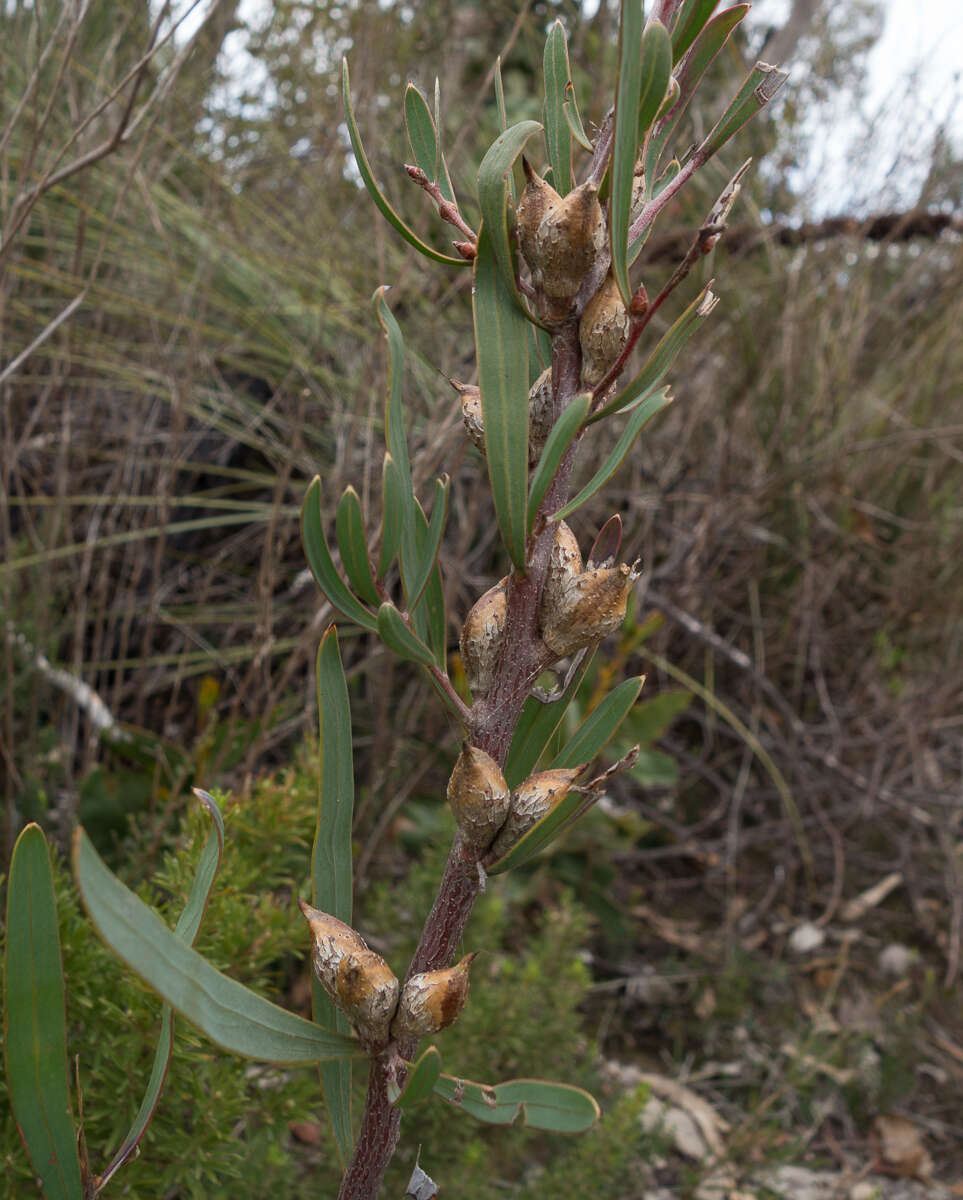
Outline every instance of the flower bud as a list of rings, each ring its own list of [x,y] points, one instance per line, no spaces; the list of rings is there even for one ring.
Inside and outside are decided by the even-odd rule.
[[[308,922],[314,939],[313,965],[321,985],[334,1003],[350,1021],[364,1044],[376,1044],[385,1040],[389,1024],[397,1005],[399,982],[384,959],[369,949],[363,938],[351,927],[334,917],[300,901],[301,910]]]
[[[586,181],[555,203],[546,213],[537,228],[535,242],[535,256],[542,275],[542,288],[546,295],[556,300],[569,301],[574,297],[581,283],[605,245],[606,232],[604,216],[597,195],[598,188],[592,181]]]
[[[461,1013],[467,1001],[469,989],[469,970],[476,953],[470,953],[453,967],[414,975],[404,985],[390,1032],[394,1038],[419,1038],[436,1032],[452,1024]]]
[[[540,618],[543,625],[547,615],[556,611],[576,578],[582,573],[583,565],[582,558],[577,541],[570,527],[563,521],[558,522],[540,602]]]
[[[505,856],[523,835],[562,801],[568,793],[574,780],[581,770],[580,766],[572,769],[554,769],[532,775],[519,786],[512,795],[509,814],[492,847],[489,857],[493,862]]]
[[[631,321],[614,276],[609,273],[586,307],[580,322],[579,333],[583,359],[582,374],[583,387],[594,387],[601,381],[612,366],[625,345],[629,335]]]
[[[505,820],[509,809],[510,791],[501,770],[495,760],[484,751],[465,743],[455,765],[448,784],[447,797],[466,844],[479,855],[486,850]]]
[[[555,189],[538,175],[523,156],[522,162],[527,181],[516,208],[516,233],[521,251],[532,273],[534,286],[540,286],[541,274],[536,245],[536,232],[543,218],[551,207],[561,199]]]
[[[554,401],[552,379],[552,371],[549,366],[537,379],[530,389],[528,396],[529,422],[529,465],[534,467],[537,463],[554,423]]]
[[[483,594],[470,611],[463,626],[460,638],[460,650],[462,661],[472,694],[476,698],[486,695],[491,687],[500,654],[507,615],[506,579]]]
[[[624,564],[611,568],[600,568],[580,574],[570,582],[557,604],[542,608],[542,639],[552,652],[562,658],[598,641],[619,628],[625,616],[629,592],[638,572]]]

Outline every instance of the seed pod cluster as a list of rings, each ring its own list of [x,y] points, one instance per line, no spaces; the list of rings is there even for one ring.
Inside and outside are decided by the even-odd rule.
[[[622,299],[617,282],[610,272],[587,305],[581,319],[579,333],[583,359],[582,370],[582,382],[585,387],[595,387],[604,377],[615,362],[627,342],[631,326],[630,316]]]
[[[420,1038],[439,1031],[452,1024],[461,1013],[467,1001],[469,989],[469,971],[476,953],[470,953],[453,967],[414,975],[407,982],[402,990],[396,1013],[391,1026],[391,1035],[395,1038]]]
[[[476,698],[486,696],[491,687],[501,651],[507,614],[506,579],[503,579],[480,598],[469,612],[460,634],[460,648],[461,658],[472,694]]]
[[[483,750],[465,743],[457,760],[448,784],[447,797],[464,840],[470,849],[479,855],[487,849],[508,815],[510,799],[510,790],[502,772],[495,760]]]
[[[516,230],[521,251],[531,271],[534,285],[548,297],[553,307],[564,311],[575,296],[581,283],[604,248],[607,235],[604,214],[598,199],[598,186],[589,180],[562,197],[525,163],[527,182],[516,211]]]
[[[521,837],[565,798],[582,766],[571,769],[557,769],[544,771],[529,777],[513,792],[508,816],[492,846],[490,856],[492,862],[500,859],[518,842]]]
[[[369,949],[363,938],[347,924],[301,901],[300,906],[314,937],[313,965],[318,978],[327,994],[354,1027],[363,1045],[380,1045],[386,1040],[390,1023],[398,1005],[399,982],[383,958]]]

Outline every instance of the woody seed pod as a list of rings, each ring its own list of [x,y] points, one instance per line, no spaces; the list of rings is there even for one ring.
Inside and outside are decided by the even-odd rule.
[[[543,625],[547,616],[557,610],[564,601],[569,588],[583,571],[583,562],[577,541],[570,527],[563,521],[558,522],[540,602],[540,621]]]
[[[510,791],[501,770],[495,760],[484,751],[465,742],[456,762],[447,787],[447,797],[465,842],[476,853],[481,854],[488,847],[507,816],[510,802]]]
[[[452,385],[461,396],[462,416],[466,434],[476,447],[484,454],[486,449],[480,390],[477,386],[463,384],[455,380],[451,380]]]
[[[351,927],[334,917],[300,901],[301,910],[308,922],[314,939],[313,966],[322,986],[331,999],[349,1020],[364,1043],[376,1043],[385,1039],[389,1024],[397,1005],[399,983],[386,962],[368,947],[363,938]]]
[[[520,838],[564,799],[582,766],[571,769],[556,769],[541,772],[531,776],[520,785],[512,795],[509,814],[492,847],[490,857],[493,862],[501,858],[518,842]]]
[[[541,274],[536,245],[536,232],[544,216],[561,198],[554,188],[538,175],[523,156],[522,162],[527,181],[516,208],[516,232],[521,251],[532,273],[534,286],[540,286]]]
[[[505,579],[482,595],[470,611],[463,626],[460,638],[460,648],[461,658],[472,694],[476,698],[486,695],[491,687],[501,648],[507,615],[506,580]]]
[[[635,221],[640,214],[644,205],[645,189],[644,158],[640,156],[634,169],[630,203],[630,222]]]
[[[569,301],[574,297],[583,279],[604,247],[606,235],[604,216],[597,195],[597,185],[587,180],[555,203],[547,212],[537,228],[535,240],[535,255],[542,274],[542,288],[546,295],[558,301]]]
[[[600,382],[613,364],[625,345],[629,335],[631,321],[614,276],[609,273],[586,307],[580,323],[580,341],[583,358],[582,378],[584,387],[593,387]]]
[[[553,426],[554,408],[553,401],[552,368],[546,368],[531,387],[528,396],[529,422],[529,466],[536,465]]]
[[[391,1033],[394,1038],[419,1038],[436,1032],[452,1024],[462,1012],[468,997],[469,987],[469,970],[476,953],[470,953],[453,967],[414,975],[407,982],[402,990],[396,1014],[391,1026]]]
[[[625,617],[628,596],[632,585],[638,574],[633,568],[622,564],[612,568],[600,568],[580,574],[569,584],[557,605],[543,611],[542,639],[551,651],[560,658],[571,654],[597,641],[618,629]]]

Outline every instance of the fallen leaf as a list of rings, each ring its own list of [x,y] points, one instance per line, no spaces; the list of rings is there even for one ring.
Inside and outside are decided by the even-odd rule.
[[[877,1116],[873,1126],[873,1137],[879,1160],[878,1169],[884,1173],[900,1177],[913,1178],[926,1182],[932,1177],[933,1162],[923,1143],[920,1131],[907,1118],[893,1114]]]

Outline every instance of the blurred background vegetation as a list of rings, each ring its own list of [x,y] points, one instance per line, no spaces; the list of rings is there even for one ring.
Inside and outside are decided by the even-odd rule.
[[[862,1154],[873,1114],[896,1107],[923,1121],[942,1172],[963,1177],[963,1025],[959,1002],[963,885],[960,779],[963,684],[961,163],[944,128],[920,124],[908,90],[905,125],[924,183],[883,210],[821,195],[816,210],[794,184],[828,129],[820,106],[855,91],[881,15],[872,4],[795,4],[778,25],[754,24],[725,50],[680,142],[687,145],[757,55],[792,67],[787,99],[747,130],[662,219],[645,252],[654,292],[726,179],[746,156],[756,160],[724,240],[703,268],[724,301],[674,371],[675,405],[652,426],[611,490],[575,527],[584,546],[614,509],[645,569],[624,635],[602,647],[579,707],[627,670],[649,673],[631,737],[644,745],[639,768],[544,863],[491,891],[468,934],[491,953],[451,1047],[451,1067],[484,1078],[546,1070],[560,1044],[571,1048],[570,1080],[600,1087],[608,1122],[581,1147],[467,1128],[461,1141],[443,1112],[410,1130],[396,1185],[421,1141],[425,1168],[466,1195],[575,1195],[577,1174],[619,1196],[654,1150],[636,1119],[640,1098],[601,1080],[606,1060],[695,1076],[733,1127],[733,1157]],[[297,516],[308,480],[319,471],[331,509],[348,481],[376,508],[385,363],[368,297],[385,282],[411,352],[406,383],[416,484],[443,468],[453,475],[450,527],[442,555],[452,646],[471,602],[505,570],[477,454],[462,436],[458,399],[441,374],[471,376],[470,273],[431,269],[389,231],[357,183],[344,130],[337,66],[349,52],[358,118],[375,173],[401,211],[442,250],[446,239],[405,177],[401,97],[408,78],[429,91],[440,74],[447,153],[459,197],[472,197],[475,166],[498,131],[490,69],[500,53],[510,120],[538,117],[542,45],[550,21],[563,18],[585,121],[599,121],[614,77],[617,5],[522,0],[196,6],[189,22],[140,0],[8,4],[0,10],[3,118],[0,122],[0,731],[4,864],[19,826],[36,818],[62,843],[81,820],[134,886],[175,910],[197,824],[187,800],[191,784],[230,790],[235,847],[202,949],[252,983],[304,1005],[303,937],[291,898],[306,888],[312,803],[313,662],[320,633],[332,617],[303,566]],[[443,800],[456,734],[428,687],[365,635],[340,627],[356,722],[357,880],[363,931],[401,967],[428,905],[449,825]],[[112,1187],[133,1196],[236,1196],[257,1162],[258,1193],[325,1194],[315,1081],[226,1062],[182,1026],[181,1058],[142,1157]],[[92,939],[65,879],[62,894],[73,1050],[80,1052],[91,1155],[108,1154],[133,1110],[157,1008]],[[897,179],[907,146],[883,143],[870,128],[849,163],[891,154]],[[7,1119],[2,1153],[16,1195],[30,1174]],[[895,874],[890,894],[847,920],[847,902]],[[903,973],[887,975],[879,954],[895,943],[911,951]],[[817,947],[800,955],[792,936],[809,925]]]

